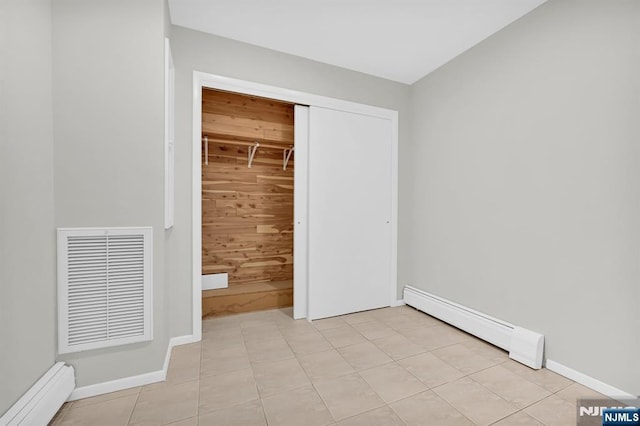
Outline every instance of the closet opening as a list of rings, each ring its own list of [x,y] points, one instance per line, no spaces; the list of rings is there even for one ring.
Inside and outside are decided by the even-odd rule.
[[[294,238],[294,104],[282,101],[218,90],[202,88],[202,151],[201,155],[202,203],[202,318],[211,317],[293,306]]]

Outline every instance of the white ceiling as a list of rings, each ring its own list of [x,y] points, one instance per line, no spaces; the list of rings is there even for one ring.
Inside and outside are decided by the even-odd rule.
[[[547,0],[169,0],[171,20],[173,24],[221,36],[400,82],[411,84],[533,9]]]

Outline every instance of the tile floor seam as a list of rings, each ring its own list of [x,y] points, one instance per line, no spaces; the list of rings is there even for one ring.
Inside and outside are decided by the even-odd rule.
[[[431,389],[427,389],[425,390],[398,400],[392,403],[388,404],[393,411],[400,417],[401,417],[399,413],[393,409],[392,404],[396,404],[407,399],[414,397],[419,394],[426,392],[430,392],[440,399],[455,411],[468,420],[472,425],[476,425],[472,420],[465,415],[448,401],[440,396]]]
[[[534,405],[543,401],[553,395],[555,394],[553,392],[549,395],[545,396],[545,397],[530,403],[520,408],[515,412],[505,416],[490,424],[492,425],[501,421],[518,413],[522,412],[527,415],[532,417],[536,420],[542,424],[547,425],[539,419],[528,413],[524,410]],[[522,379],[537,386],[540,386],[528,380],[518,376],[518,377]],[[472,377],[470,379],[475,381]],[[481,383],[478,384],[482,385]]]
[[[200,385],[202,377],[202,370],[203,358],[205,345],[203,341],[204,340],[201,335],[200,358],[200,368],[198,376],[198,391],[196,403],[196,413],[195,417],[196,421],[196,426],[199,426],[200,422],[200,397],[201,389]],[[204,328],[204,324],[202,324],[200,329]]]
[[[259,397],[258,401],[259,401],[263,418],[265,423],[265,425],[267,425],[269,424],[264,407],[264,402],[263,404],[262,398]]]
[[[546,426],[546,423],[541,420],[534,415],[527,412],[525,410],[547,399],[553,395],[555,394],[551,394],[541,399],[531,403],[519,409],[515,412],[508,415],[500,419],[496,420],[497,421],[490,424],[492,425],[516,414],[522,412],[527,415],[533,418],[537,421]]]
[[[509,417],[513,416],[521,412],[523,412],[524,409],[519,409],[519,410],[515,412],[502,417],[491,423],[488,425],[490,426],[494,425],[504,420]],[[526,412],[525,414],[527,414]]]
[[[535,371],[541,371],[546,370],[567,380],[569,383],[556,391],[552,391],[539,384],[532,381],[516,372],[511,372],[516,375],[522,379],[534,384],[548,391],[551,395],[547,396],[555,395],[560,392],[561,392],[574,384],[581,384],[566,377],[554,372],[543,366],[543,367]],[[500,365],[504,364],[510,360],[510,359],[500,364]],[[516,362],[518,361],[513,361]]]
[[[142,387],[140,387],[136,395],[136,399],[132,407],[127,423],[127,425],[130,425],[133,417],[133,414],[135,410],[138,403]]]
[[[329,342],[332,346],[332,349],[336,350],[352,346],[363,343],[365,342],[358,342],[345,345],[337,347],[332,344]]]
[[[469,373],[466,374],[461,371],[456,367],[450,363],[440,358],[436,355],[432,354],[434,356],[444,363],[448,365],[449,367],[453,368],[462,374],[464,375],[455,380],[458,380],[464,378],[469,378],[473,380],[470,376],[504,364],[510,360],[506,360],[494,365]],[[526,379],[522,378],[524,380],[530,381]],[[480,383],[476,381],[477,383],[482,384]],[[431,353],[433,352],[429,352],[427,353]],[[534,384],[536,383],[530,382]]]
[[[345,421],[364,414],[386,407],[390,409],[400,420],[406,426],[408,425],[392,407],[387,403],[384,404],[384,405],[370,409],[366,411],[345,418],[341,420],[340,419],[340,423]],[[397,402],[396,400],[394,403]]]
[[[524,413],[526,414],[542,424],[546,426],[546,423],[539,418],[534,414],[526,412]],[[524,412],[524,409],[523,410]]]
[[[359,370],[355,370],[359,375],[361,372],[365,372],[370,370],[388,365],[393,363],[399,366],[404,369],[404,367],[403,367],[397,363],[398,362],[392,359],[391,361],[383,363],[383,364],[376,365],[363,369]]]
[[[508,403],[515,406],[515,407],[519,409],[515,412],[509,415],[509,416],[517,413],[518,412],[522,411],[548,398],[554,394],[551,394],[532,402],[522,407],[521,408],[503,398],[499,395],[498,396],[500,397]],[[470,377],[468,378],[472,380],[478,384],[488,389],[486,386]],[[495,392],[494,392],[489,389],[489,390],[495,394]]]
[[[438,395],[434,393],[437,396],[454,410],[466,419],[473,425],[475,425],[475,422],[470,418],[463,413],[446,400]]]
[[[410,370],[399,363],[397,362],[398,365],[404,369],[427,387],[427,390],[429,390],[433,391],[434,388],[444,385],[452,382],[447,382],[440,385],[432,386],[431,387]],[[453,367],[448,364],[449,366],[462,374],[462,372],[461,372],[454,367]],[[412,356],[417,356],[422,355],[426,353],[431,353],[429,352],[425,352],[425,353],[414,355]],[[463,376],[456,379],[454,381],[464,377],[466,376]]]
[[[254,401],[259,401],[262,406],[262,399],[259,395],[257,398],[254,398],[249,400],[237,402],[231,404],[227,406],[221,407],[202,413],[203,415],[207,415],[230,409],[241,406]],[[184,419],[175,421],[176,422],[182,421],[186,419]],[[270,395],[266,398],[273,396],[274,395]],[[198,415],[195,417],[199,417],[199,413]],[[189,416],[187,419],[190,418]]]
[[[314,391],[318,396],[322,402],[325,408],[335,423],[337,424],[337,421],[329,409],[327,404],[313,382],[306,370],[302,365],[297,357],[294,352],[295,358],[300,365],[302,370]],[[285,341],[293,353],[293,350],[288,342],[285,337]],[[335,348],[328,350],[333,350],[337,352]],[[268,418],[267,420],[267,425],[269,425]],[[264,403],[263,405],[263,411],[264,409]],[[266,412],[265,417],[266,419]],[[262,398],[261,401],[262,404]],[[315,330],[318,331],[320,330]]]
[[[262,400],[263,399],[269,398],[280,394],[297,390],[305,387],[309,385],[310,384],[306,384],[302,385],[296,386],[292,388],[285,389],[275,392],[262,396],[258,389],[258,399]],[[308,381],[311,383],[311,380]]]
[[[392,326],[388,326],[397,333],[403,335],[405,334],[403,333],[409,333],[416,330],[421,329],[427,329],[432,328],[438,326],[440,326],[440,324],[435,324],[437,325],[430,325],[420,326],[413,328],[408,329],[404,328],[393,328]]]
[[[346,364],[350,366],[353,370],[357,372],[357,371],[340,352],[337,347],[336,349],[334,346],[333,350],[338,353],[338,354],[343,360]],[[362,337],[366,340],[364,341],[370,342],[370,340],[363,336]],[[356,344],[363,343],[364,342],[360,342]],[[354,329],[356,332],[358,331]],[[351,346],[353,345],[348,345]]]
[[[249,402],[254,401],[257,399],[261,400],[257,385],[255,387],[257,398],[247,399],[242,401],[238,401],[228,405],[210,410],[202,412],[202,414],[207,414],[214,413],[217,411],[225,410],[229,408],[234,407],[245,404]],[[198,381],[198,407],[197,412],[198,418],[200,415],[200,381]],[[255,376],[252,376],[253,380],[255,386]]]
[[[128,397],[129,397],[135,394],[134,393],[130,393],[132,394],[123,395],[112,398],[106,400],[87,403],[76,408],[80,408],[97,404],[99,404],[111,401]],[[102,395],[97,395],[93,397],[90,397],[84,398],[81,400],[100,397]],[[119,391],[113,391],[116,392],[121,392],[126,390],[128,389],[123,389]],[[137,393],[136,391],[136,395],[140,390],[139,388]],[[155,383],[159,383],[161,382],[157,382]],[[108,394],[112,392],[107,393]],[[71,408],[70,406],[69,409]]]
[[[512,406],[518,410],[518,407],[495,392],[485,386],[481,383],[473,379],[470,375],[466,375],[455,380],[438,386],[431,389],[435,391],[436,388],[442,387],[460,380],[464,379],[468,379],[472,381],[486,390],[499,398],[503,401],[511,406]],[[537,401],[538,402],[541,400]]]
[[[424,353],[431,352],[427,350],[427,349],[420,345],[416,344],[409,339],[403,334],[399,332],[397,333],[404,338],[412,344],[419,347],[423,349],[423,352],[421,352],[405,356],[399,358],[395,358],[385,351],[379,346],[374,342],[377,340],[381,340],[387,338],[385,337],[380,338],[372,340],[371,339],[371,344],[372,343],[380,350],[395,361],[399,361],[410,357],[420,355]]]
[[[253,368],[253,364],[249,358],[249,367],[251,371],[252,377],[257,398],[261,405],[266,422],[266,415],[264,412],[264,408],[258,387],[255,378],[255,371]],[[229,405],[228,407],[220,408],[202,413],[203,414],[207,414],[244,404],[253,400],[244,401]],[[198,425],[201,412],[200,411],[200,387],[198,384],[198,394],[197,413]],[[242,337],[242,343],[248,358],[248,351],[245,338],[242,327],[240,327],[240,333]],[[221,373],[223,374],[233,373],[233,371],[230,372]],[[233,370],[235,371],[239,371],[245,368],[238,370]],[[206,376],[208,377],[214,377],[213,376]]]
[[[547,396],[546,396],[543,398],[536,401],[532,402],[525,406],[520,409],[519,411],[523,411],[549,398],[555,395],[556,394],[551,394]]]
[[[352,374],[357,371],[351,365],[342,355],[338,350],[337,348],[333,348],[323,351],[315,352],[312,354],[304,354],[307,355],[311,355],[320,353],[325,352],[333,351],[337,353],[343,360],[353,371],[346,372],[330,377],[333,378],[337,378]],[[321,377],[316,380],[320,380],[327,379],[327,377]],[[301,366],[305,372],[306,374],[306,372],[305,368],[304,368],[301,363]],[[310,376],[309,379],[312,383],[313,382],[313,378],[312,380]]]
[[[424,385],[427,389],[420,390],[400,399],[390,402],[386,402],[371,385],[366,379],[366,378],[360,375],[360,371],[355,371],[374,391],[378,397],[384,401],[386,405],[389,405],[395,403],[404,399],[412,397],[419,394],[430,390],[426,384],[405,369],[400,365],[396,363],[399,367],[406,371],[414,377],[420,383]],[[373,367],[371,369],[384,366],[379,364],[379,366]],[[392,363],[388,363],[383,365],[388,365]],[[367,370],[362,370],[365,371]]]
[[[351,367],[354,371],[338,375],[331,378],[334,379],[347,376],[355,373],[360,377],[381,401],[385,404],[387,403],[384,400],[369,384],[366,380],[359,375],[357,370],[354,369],[351,365],[342,355],[336,348],[333,348],[333,351],[337,352],[339,356],[343,359],[344,362]],[[327,408],[330,414],[336,423],[344,421],[344,419],[337,420],[329,408],[327,403],[324,399],[321,393],[317,390],[313,382],[310,377],[309,379],[320,398],[323,402]],[[373,409],[379,409],[382,406],[379,406]],[[363,413],[359,413],[358,415]]]
[[[436,348],[429,349],[425,348],[427,351],[427,352],[431,353],[434,351],[446,348],[460,344],[462,343],[460,342],[456,342],[454,343],[449,344],[442,346],[440,346]],[[472,336],[475,338],[478,338],[474,336]],[[412,340],[408,338],[410,341]],[[435,353],[434,356],[436,356]],[[421,346],[423,345],[418,345]]]
[[[242,327],[240,327],[240,332],[242,339],[242,344],[244,348],[246,354],[249,361],[249,368],[251,369],[252,375],[254,379],[254,383],[256,386],[256,392],[259,397],[259,393],[257,388],[257,384],[255,384],[255,372],[250,358],[249,357],[249,353],[245,336]]]
[[[578,382],[572,382],[558,390],[554,392],[548,391],[550,390],[546,389],[547,391],[551,392],[552,395],[555,395],[565,390],[569,387]],[[561,399],[565,400],[565,399],[559,396]],[[542,367],[545,368],[546,370],[546,367]],[[557,374],[556,372],[555,374]],[[563,375],[562,377],[564,377]],[[569,378],[568,380],[570,380]],[[540,386],[539,384],[538,386]]]
[[[449,401],[442,395],[436,392],[435,389],[445,386],[448,384],[453,383],[462,379],[467,378],[477,384],[483,388],[487,391],[493,394],[510,406],[511,406],[517,410],[510,413],[505,417],[508,417],[513,415],[520,411],[524,410],[524,408],[520,409],[509,401],[504,398],[486,387],[472,378],[469,375],[462,377],[451,382],[443,384],[431,389],[437,395],[458,411],[464,416],[464,414],[459,410]],[[503,419],[503,418],[496,420],[496,422]],[[541,401],[539,399],[536,403]],[[473,425],[475,423],[472,421]],[[495,423],[495,422],[491,423],[491,424]]]
[[[200,355],[200,361],[199,363],[200,367],[198,373],[197,387],[198,387],[196,402],[196,412],[195,416],[196,422],[196,426],[200,425],[199,424],[200,412],[200,399],[201,385],[200,387],[202,376],[201,377],[202,369],[202,363],[204,348],[204,343],[203,345],[202,340],[201,338]]]

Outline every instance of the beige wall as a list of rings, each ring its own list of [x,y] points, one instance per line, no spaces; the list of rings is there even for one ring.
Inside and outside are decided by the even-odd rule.
[[[63,227],[153,226],[153,244],[154,341],[66,355],[58,357],[76,367],[77,386],[83,386],[162,369],[168,342],[169,315],[165,304],[165,241],[171,237],[164,230],[163,188],[164,182],[164,65],[165,4],[163,0],[115,1],[87,0],[56,0],[53,4],[53,96],[55,156],[55,226]]]
[[[0,338],[0,416],[12,405],[55,363],[55,244],[53,178],[53,152],[51,94],[51,5],[49,0],[11,0],[0,3],[0,200]]]
[[[413,85],[411,93],[411,153],[410,187],[403,192],[410,201],[412,237],[403,251],[410,256],[406,283],[546,335],[546,357],[633,394],[640,394],[640,370],[636,364],[640,348],[638,302],[640,295],[640,118],[640,1],[556,0],[545,4]]]

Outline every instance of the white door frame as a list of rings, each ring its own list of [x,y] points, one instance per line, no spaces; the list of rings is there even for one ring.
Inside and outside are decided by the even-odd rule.
[[[201,284],[202,268],[201,249],[202,239],[201,196],[202,192],[201,171],[201,116],[202,88],[208,88],[222,90],[280,100],[297,104],[322,107],[377,117],[391,120],[392,125],[391,192],[391,271],[389,295],[389,306],[397,305],[397,283],[398,175],[398,112],[378,107],[272,86],[211,74],[198,71],[193,71],[192,179],[192,238],[193,324],[192,328],[194,342],[202,339],[202,291]],[[307,206],[300,206],[300,214],[305,221],[308,213]],[[296,168],[308,165],[296,163]]]

